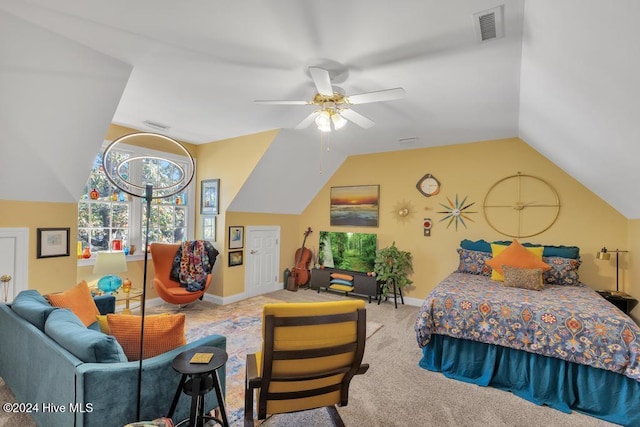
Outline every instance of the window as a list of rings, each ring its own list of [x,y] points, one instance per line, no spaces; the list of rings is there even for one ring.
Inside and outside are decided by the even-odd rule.
[[[95,160],[78,207],[78,239],[83,248],[88,246],[92,253],[113,248],[134,246],[142,249],[146,238],[146,201],[142,198],[135,197],[119,190],[109,181],[103,169],[101,152]],[[193,182],[186,190],[169,198],[152,200],[149,230],[149,242],[176,243],[193,237],[193,225],[194,208],[188,204],[194,200]],[[151,155],[169,158],[179,164],[185,164],[189,161],[183,157],[170,155],[166,153],[159,153],[137,147],[129,146],[116,152],[121,160],[133,156]],[[167,162],[166,170],[161,169],[152,177],[157,183],[170,182],[173,170],[171,164]],[[139,171],[128,171],[134,174]]]

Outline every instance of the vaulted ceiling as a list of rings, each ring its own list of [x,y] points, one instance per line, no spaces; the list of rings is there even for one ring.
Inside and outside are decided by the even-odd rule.
[[[640,99],[639,2],[632,0],[502,0],[396,0],[304,1],[162,0],[0,0],[0,22],[0,199],[73,202],[78,198],[90,166],[110,123],[153,132],[145,122],[156,122],[170,127],[162,133],[183,141],[198,144],[279,128],[278,136],[231,206],[243,211],[301,212],[347,155],[442,145],[518,136],[629,218],[640,218],[640,198],[635,197],[638,171]],[[299,130],[294,127],[315,108],[311,106],[255,105],[257,99],[311,99],[316,91],[308,71],[309,65],[330,68],[334,83],[348,94],[403,87],[407,95],[404,99],[352,106],[354,110],[375,122],[374,128],[364,129],[353,123],[330,135],[332,151],[323,161],[323,174],[301,163],[291,172],[300,179],[281,181],[278,172],[290,156],[317,158],[319,134],[314,126]],[[503,4],[503,37],[481,43],[475,30],[473,14]],[[28,181],[3,184],[31,170]],[[265,205],[258,196],[267,190],[272,203]],[[305,195],[293,201],[289,194]]]

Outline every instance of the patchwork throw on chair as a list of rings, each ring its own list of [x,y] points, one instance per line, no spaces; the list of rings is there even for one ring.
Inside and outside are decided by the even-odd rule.
[[[205,286],[208,274],[212,271],[216,258],[219,253],[209,241],[203,240],[183,241],[174,256],[170,277],[175,281],[180,282],[181,286],[192,292],[201,291]]]

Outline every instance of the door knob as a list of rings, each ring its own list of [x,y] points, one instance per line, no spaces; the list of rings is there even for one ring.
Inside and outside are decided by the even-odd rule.
[[[258,252],[256,250],[252,250],[251,249],[250,254],[254,254]]]

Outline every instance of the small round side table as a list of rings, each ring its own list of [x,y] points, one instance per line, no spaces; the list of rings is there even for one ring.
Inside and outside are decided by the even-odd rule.
[[[229,426],[224,402],[224,398],[217,370],[226,364],[228,356],[225,350],[215,347],[204,346],[188,350],[175,357],[172,364],[173,369],[182,375],[167,417],[172,418],[182,391],[192,397],[190,413],[189,418],[177,423],[176,427],[188,421],[190,427],[203,427],[205,420],[213,420],[225,427]],[[204,414],[204,395],[213,389],[215,390],[222,420],[212,416]],[[209,363],[191,363],[191,359],[197,353],[214,353]]]

